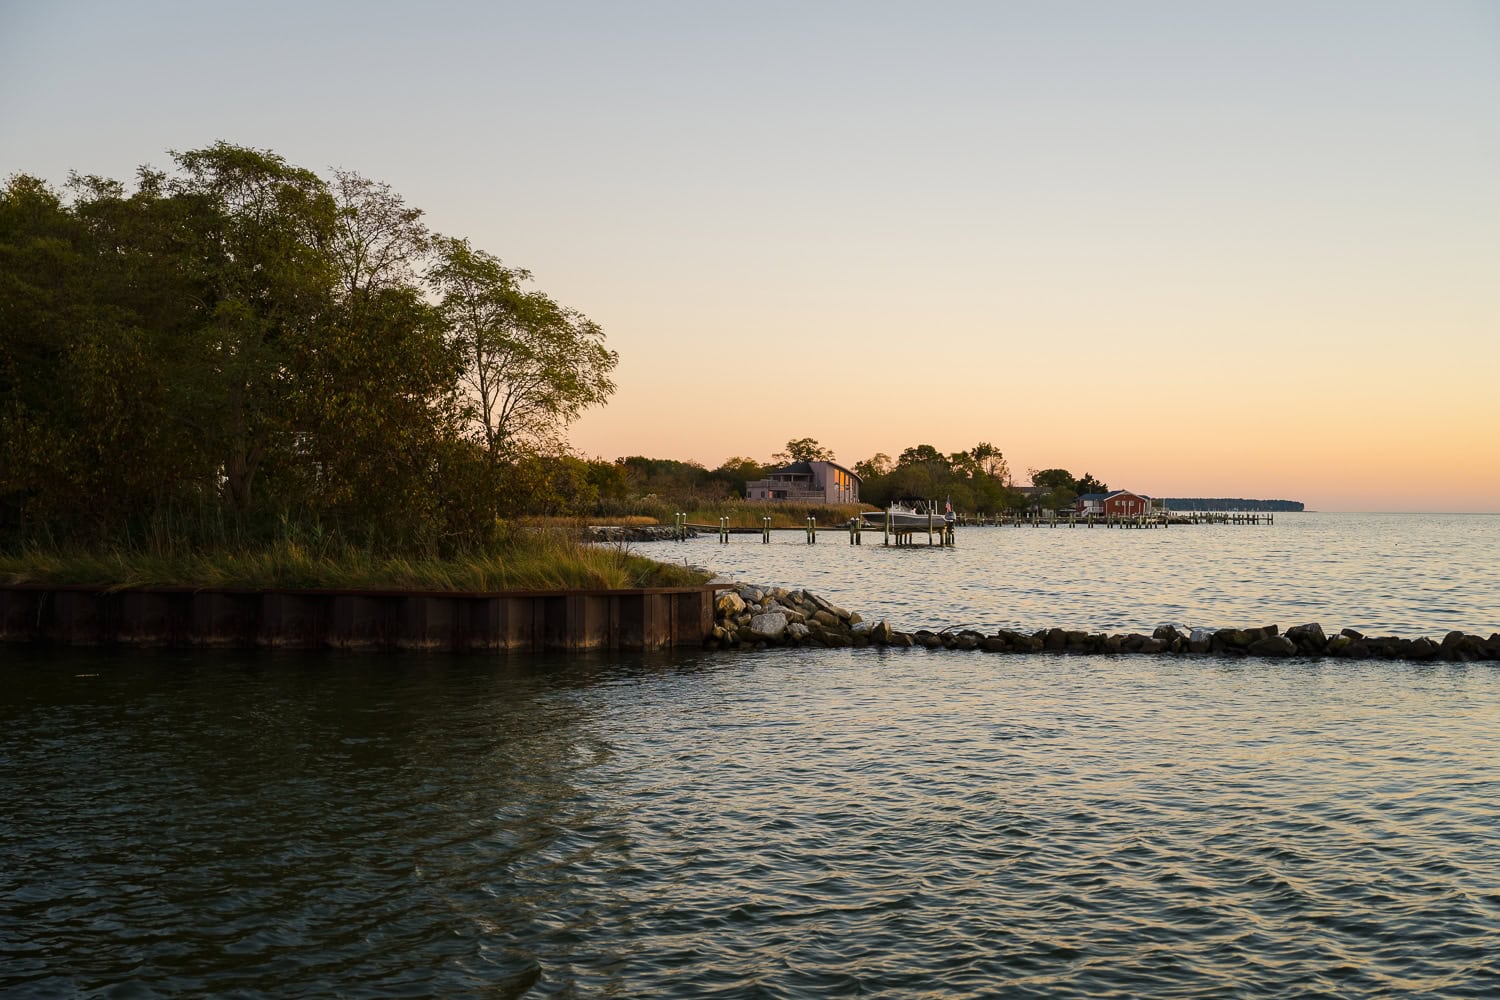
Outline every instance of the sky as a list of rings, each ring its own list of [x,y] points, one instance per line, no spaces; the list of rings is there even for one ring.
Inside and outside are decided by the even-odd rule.
[[[847,464],[924,443],[950,453],[987,441],[1001,449],[1022,485],[1029,469],[1060,467],[1147,495],[1289,498],[1319,510],[1500,511],[1500,0],[1399,2],[730,2],[226,3],[0,0],[0,176],[23,171],[62,185],[70,170],[119,178],[220,140],[269,150],[326,176],[337,166],[390,184],[440,232],[461,237],[534,275],[534,286],[599,323],[620,358],[612,400],[571,427],[571,445],[586,458],[642,455],[718,465],[735,455],[766,461],[792,438],[813,437]]]

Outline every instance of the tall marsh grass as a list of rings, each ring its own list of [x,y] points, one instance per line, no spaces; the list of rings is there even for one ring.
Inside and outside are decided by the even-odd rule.
[[[706,581],[706,574],[686,566],[656,562],[622,547],[583,544],[573,526],[514,529],[490,549],[447,557],[382,553],[328,537],[315,540],[285,538],[254,546],[198,548],[157,544],[82,549],[28,547],[13,553],[0,553],[0,584],[90,585],[118,589],[179,586],[199,588],[465,591],[607,589],[694,585]]]

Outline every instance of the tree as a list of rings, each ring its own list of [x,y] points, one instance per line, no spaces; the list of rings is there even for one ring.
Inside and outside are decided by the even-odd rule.
[[[203,355],[219,360],[202,332],[212,291],[197,253],[204,204],[163,195],[164,175],[142,170],[141,190],[128,198],[120,182],[74,175],[70,180],[71,205],[35,179],[14,177],[0,196],[0,510],[0,519],[23,531],[28,524],[55,539],[74,535],[92,540],[148,518],[163,502],[201,486],[216,494],[224,451],[208,454],[205,418],[223,414],[223,393],[204,389],[210,378],[190,361]],[[208,412],[193,411],[186,401],[192,396],[215,401]]]
[[[725,497],[743,497],[746,483],[760,479],[766,473],[764,468],[759,462],[746,457],[736,456],[727,459],[716,469],[710,473],[710,479],[719,484]]]
[[[1051,489],[1064,489],[1076,491],[1077,483],[1071,473],[1064,469],[1054,468],[1055,469],[1037,470],[1033,469],[1028,471],[1033,486]]]
[[[1090,474],[1086,472],[1076,483],[1075,488],[1079,495],[1098,493],[1107,493],[1109,489],[1107,485],[1096,479]]]
[[[998,481],[1006,487],[1011,486],[1011,472],[1003,453],[993,445],[987,442],[981,442],[972,448],[968,453],[981,473]]]
[[[783,465],[806,461],[835,461],[834,453],[829,449],[823,447],[814,439],[809,437],[787,441],[784,451],[772,454],[772,463]]]
[[[884,453],[876,453],[874,456],[854,464],[853,471],[860,477],[863,482],[869,482],[888,475],[893,467],[892,459]]]
[[[546,448],[560,446],[562,431],[588,407],[604,403],[616,387],[608,375],[618,363],[618,355],[604,347],[602,329],[582,314],[561,306],[542,293],[522,291],[520,284],[531,276],[526,271],[506,267],[497,257],[471,247],[466,239],[438,238],[438,260],[427,278],[441,297],[441,307],[452,342],[464,360],[462,380],[474,404],[472,419],[478,437],[494,461],[508,457],[516,447]]]
[[[948,469],[950,466],[949,459],[930,445],[923,444],[906,448],[901,453],[897,460],[897,468],[919,465]]]
[[[462,432],[461,416],[452,391],[461,363],[445,338],[438,311],[412,287],[389,286],[335,305],[314,334],[298,340],[288,374],[288,415],[296,431],[298,459],[272,472],[277,494],[284,504],[300,503],[343,524],[346,533],[363,541],[390,541],[398,545],[425,546],[436,542],[446,488],[434,481],[434,471]]]
[[[1046,492],[1036,500],[1042,508],[1055,510],[1070,506],[1078,496],[1077,483],[1069,471],[1062,469],[1049,469],[1045,470],[1029,470],[1033,486],[1044,488]]]
[[[955,502],[961,505],[968,501],[967,489],[955,490],[961,484],[955,475],[949,459],[930,445],[923,444],[906,448],[899,455],[893,468],[867,491],[862,488],[862,496],[870,502],[878,504],[905,497],[934,499],[951,495]]]
[[[271,449],[288,446],[282,407],[287,345],[327,313],[336,268],[330,255],[336,207],[324,183],[311,172],[292,166],[275,153],[219,143],[208,148],[173,154],[183,175],[170,181],[167,189],[190,208],[186,263],[201,278],[205,294],[201,346],[209,356],[194,359],[191,376],[179,384],[181,400],[222,456],[225,491],[232,507],[242,514],[252,506],[254,479]]]
[[[414,286],[417,281],[415,266],[430,246],[431,234],[421,221],[422,211],[410,206],[386,184],[370,180],[350,171],[335,170],[332,193],[336,208],[331,254],[337,267],[341,289],[347,298],[385,288]]]

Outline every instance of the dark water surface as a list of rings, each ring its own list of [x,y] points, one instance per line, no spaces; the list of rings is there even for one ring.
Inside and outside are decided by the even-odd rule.
[[[134,653],[4,648],[0,658],[0,993],[18,996],[380,996],[589,997],[1000,996],[1491,997],[1500,995],[1500,670],[1488,665],[1031,657],[872,649],[597,659]]]

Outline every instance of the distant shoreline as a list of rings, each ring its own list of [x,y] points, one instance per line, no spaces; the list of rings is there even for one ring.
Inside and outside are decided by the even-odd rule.
[[[1304,502],[1281,499],[1257,499],[1210,497],[1191,497],[1189,498],[1162,498],[1161,502],[1168,511],[1194,511],[1217,512],[1240,511],[1292,512],[1305,512]]]

